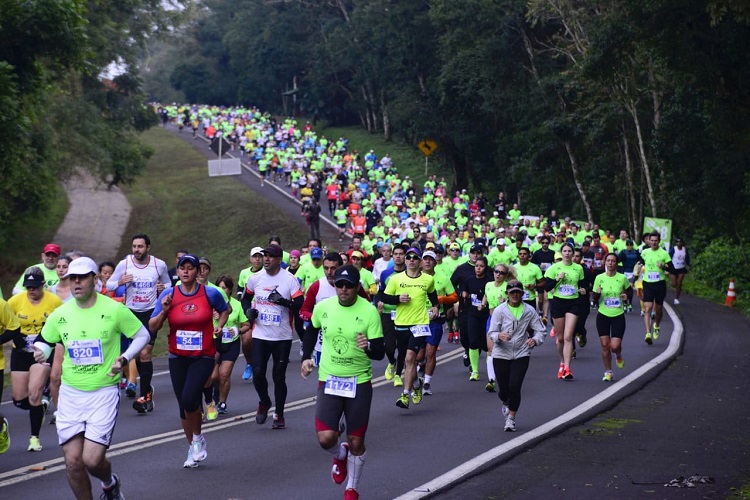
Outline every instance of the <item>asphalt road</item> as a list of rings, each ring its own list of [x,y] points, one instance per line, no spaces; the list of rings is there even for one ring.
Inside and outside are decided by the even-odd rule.
[[[639,370],[651,369],[653,359],[667,350],[674,329],[670,319],[664,321],[663,333],[656,345],[648,346],[642,341],[640,317],[631,313],[624,343],[625,368],[617,371],[615,384],[602,383],[602,361],[594,339],[579,354],[573,365],[574,381],[556,380],[557,361],[554,343],[549,340],[533,351],[531,366],[524,385],[524,399],[518,415],[518,433],[504,433],[498,396],[484,391],[484,383],[469,382],[459,346],[443,344],[433,385],[435,395],[426,397],[422,404],[405,411],[394,405],[400,390],[383,380],[384,362],[377,362],[373,405],[367,438],[368,458],[360,488],[363,498],[393,498],[403,495],[422,497],[434,480],[450,485],[487,466],[481,463],[522,452],[532,444],[598,412],[639,387]],[[180,429],[175,398],[172,393],[164,359],[156,360],[156,411],[140,416],[131,408],[132,400],[123,397],[113,445],[109,453],[117,473],[122,477],[124,493],[131,498],[336,498],[344,492],[330,480],[330,456],[318,447],[313,424],[315,382],[299,377],[299,352],[295,346],[287,374],[289,389],[285,430],[271,431],[270,421],[261,427],[253,421],[258,398],[251,383],[241,381],[242,357],[233,375],[233,386],[228,403],[230,414],[204,426],[210,457],[197,469],[182,469],[187,443]],[[45,425],[40,436],[45,449],[38,453],[27,453],[28,414],[5,403],[2,408],[9,419],[12,439],[11,449],[0,457],[0,498],[22,498],[32,494],[39,497],[71,498],[53,425]],[[593,332],[593,315],[587,326]],[[478,459],[483,454],[499,456]]]

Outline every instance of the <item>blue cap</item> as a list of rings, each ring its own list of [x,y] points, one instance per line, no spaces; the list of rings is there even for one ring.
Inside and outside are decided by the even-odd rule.
[[[323,250],[319,247],[315,247],[310,251],[310,255],[311,259],[322,259],[324,256]]]

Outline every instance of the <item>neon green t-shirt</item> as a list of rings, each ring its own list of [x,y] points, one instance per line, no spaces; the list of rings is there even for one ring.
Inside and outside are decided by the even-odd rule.
[[[665,265],[672,261],[667,251],[660,247],[656,250],[649,248],[645,249],[641,252],[641,256],[645,264],[643,272],[643,281],[652,283],[665,280]],[[662,268],[657,267],[660,262],[662,264]]]
[[[506,291],[507,287],[507,281],[503,281],[498,287],[496,282],[492,281],[485,285],[485,296],[487,299],[487,304],[490,309],[494,309],[504,301],[507,300],[507,295]]]
[[[526,265],[516,264],[514,267],[518,281],[520,281],[524,288],[524,292],[522,300],[535,300],[537,296],[536,289],[532,290],[528,290],[527,286],[532,284],[536,285],[537,282],[543,278],[541,270],[536,264],[530,262]]]
[[[43,338],[50,343],[62,342],[65,349],[62,365],[62,382],[78,390],[91,391],[118,384],[120,375],[108,376],[112,365],[120,355],[120,333],[131,339],[143,327],[139,319],[121,303],[101,294],[97,294],[95,305],[86,309],[79,308],[75,300],[63,304],[50,315],[42,331]]]
[[[300,266],[295,276],[297,277],[301,284],[303,291],[307,290],[312,283],[324,276],[324,269],[321,262],[320,266],[316,268],[312,263],[312,260],[311,260],[305,264]]]
[[[578,282],[584,279],[583,267],[579,264],[573,263],[566,265],[562,262],[557,262],[548,268],[544,275],[545,278],[555,281],[558,274],[561,272],[565,273],[565,277],[556,284],[554,288],[550,292],[550,296],[555,298],[567,300],[579,298],[578,287]]]
[[[396,316],[394,322],[396,326],[403,326],[426,325],[429,323],[428,311],[425,307],[428,293],[435,292],[434,280],[433,277],[425,273],[421,273],[415,278],[409,277],[405,271],[391,276],[386,284],[385,293],[389,295],[401,295],[405,293],[409,295],[411,299],[409,303],[399,303],[396,308]]]
[[[618,273],[611,277],[604,273],[596,276],[593,286],[593,291],[597,291],[601,286],[601,295],[598,306],[598,312],[603,315],[609,317],[615,317],[624,314],[622,294],[631,286],[624,274]]]
[[[365,351],[356,346],[357,334],[362,332],[369,340],[383,337],[381,320],[377,309],[365,299],[359,296],[352,306],[344,307],[339,304],[338,298],[334,296],[326,299],[315,305],[311,320],[313,327],[321,329],[322,345],[319,369],[319,381],[326,381],[329,375],[340,377],[349,377],[356,376],[358,384],[370,381],[372,377],[372,364]]]

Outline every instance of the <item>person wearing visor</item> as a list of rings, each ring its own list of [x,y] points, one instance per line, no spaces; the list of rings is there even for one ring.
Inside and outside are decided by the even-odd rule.
[[[214,370],[216,349],[213,338],[221,336],[229,315],[229,309],[223,293],[220,289],[201,284],[198,280],[201,264],[196,256],[187,253],[178,263],[179,285],[165,290],[159,295],[149,323],[150,331],[159,331],[165,321],[169,322],[168,344],[170,376],[174,393],[177,398],[182,427],[189,444],[188,455],[182,467],[193,468],[207,457],[206,442],[202,434],[202,402],[203,388]],[[218,313],[218,319],[214,323],[214,312]]]
[[[118,413],[120,395],[118,387],[121,371],[150,341],[150,332],[131,311],[116,301],[97,291],[97,264],[89,257],[81,257],[71,262],[66,277],[70,279],[74,299],[57,308],[52,312],[33,345],[34,357],[38,363],[43,363],[49,358],[56,343],[62,343],[64,350],[62,365],[62,378],[56,424],[59,443],[63,448],[68,480],[76,498],[92,498],[90,475],[100,480],[103,492],[101,498],[110,499],[123,499],[120,480],[113,472],[111,464],[106,457],[106,451],[110,445]],[[121,354],[120,333],[133,340],[127,350]]]

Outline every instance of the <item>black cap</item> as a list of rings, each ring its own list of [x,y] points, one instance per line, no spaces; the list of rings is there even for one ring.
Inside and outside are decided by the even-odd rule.
[[[470,253],[473,252],[477,252],[484,253],[484,246],[480,244],[474,244],[470,249]]]
[[[358,269],[352,265],[348,264],[338,268],[335,272],[334,277],[334,284],[341,282],[346,282],[353,285],[358,285],[360,281],[360,274]]]
[[[181,257],[178,262],[177,266],[179,267],[186,263],[190,263],[193,267],[198,268],[199,266],[199,258],[192,254],[186,254]]]
[[[283,251],[281,247],[277,245],[268,245],[263,251],[263,255],[276,258],[281,258],[283,255]]]

